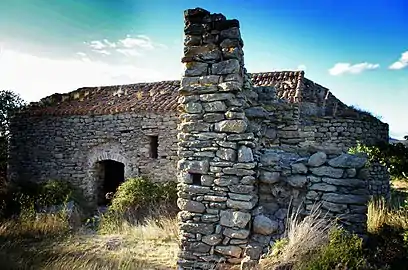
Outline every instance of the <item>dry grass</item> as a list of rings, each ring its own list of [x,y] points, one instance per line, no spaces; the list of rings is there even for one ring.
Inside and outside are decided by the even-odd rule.
[[[368,222],[367,224],[369,233],[377,233],[380,228],[384,225],[388,225],[392,227],[398,228],[402,228],[408,231],[408,209],[401,209],[401,205],[405,203],[408,198],[408,179],[395,179],[391,181],[392,187],[391,200],[389,204],[383,199],[378,199],[370,202],[368,206]]]
[[[386,203],[384,199],[378,199],[380,200],[371,201],[368,206],[368,215],[367,228],[369,233],[377,233],[380,228],[384,225],[388,225],[392,227],[398,228],[402,228],[408,231],[408,211],[405,209],[400,209],[392,207]]]
[[[269,255],[262,259],[260,263],[263,269],[272,269],[278,265],[289,265],[294,264],[298,261],[307,258],[308,254],[319,249],[323,245],[327,244],[329,240],[328,235],[330,231],[333,227],[334,223],[327,220],[321,213],[319,205],[315,205],[312,210],[309,216],[302,219],[299,216],[299,209],[288,218],[286,231],[284,240],[279,242]]]
[[[105,269],[174,269],[177,260],[178,244],[177,238],[178,234],[177,221],[175,217],[164,217],[159,220],[150,219],[142,225],[133,226],[124,222],[117,233],[103,234],[92,233],[85,230],[67,234],[62,233],[70,231],[66,221],[54,215],[44,215],[39,219],[31,219],[8,221],[0,225],[0,261],[1,269]]]
[[[405,192],[408,192],[408,179],[395,179],[391,181],[392,187],[397,190]]]

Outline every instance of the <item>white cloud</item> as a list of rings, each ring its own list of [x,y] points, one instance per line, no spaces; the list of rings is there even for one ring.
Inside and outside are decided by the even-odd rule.
[[[110,52],[106,50],[100,50],[98,51],[97,52],[104,55],[111,55],[111,52]]]
[[[164,49],[168,48],[165,45],[153,42],[148,36],[144,35],[138,35],[134,37],[128,35],[123,38],[116,41],[109,41],[108,39],[104,39],[100,41],[96,40],[86,43],[94,52],[106,55],[109,55],[115,52],[122,54],[126,56],[138,56],[143,55],[143,53],[147,51],[151,51],[155,49]]]
[[[304,64],[300,64],[299,66],[298,64],[297,70],[301,71],[300,70],[306,71],[306,66]]]
[[[91,41],[89,44],[90,47],[96,50],[100,50],[106,48],[106,44],[105,44],[100,41]]]
[[[361,73],[366,70],[374,70],[379,68],[379,64],[375,64],[364,62],[363,63],[359,63],[353,65],[349,63],[336,63],[330,70],[329,68],[329,73],[334,76],[350,73],[348,74],[357,74]]]
[[[117,49],[116,51],[126,56],[138,56],[142,55],[138,50],[130,49]]]
[[[399,70],[404,68],[408,66],[408,51],[401,53],[401,56],[398,61],[395,62],[389,66],[389,69],[395,70]]]
[[[168,79],[168,74],[161,73],[157,70],[148,69],[142,66],[123,64],[112,65],[105,62],[90,60],[85,53],[81,52],[77,53],[77,57],[73,57],[69,59],[52,59],[4,49],[0,57],[0,89],[6,89],[14,91],[18,93],[27,101],[34,101],[57,92],[58,93],[68,92],[84,86],[97,86],[106,85],[123,84],[147,81],[155,81]]]

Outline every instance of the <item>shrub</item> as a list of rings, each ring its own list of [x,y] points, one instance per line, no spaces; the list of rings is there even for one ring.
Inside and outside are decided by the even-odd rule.
[[[1,203],[2,217],[8,217],[12,215],[17,215],[24,211],[24,214],[30,213],[34,214],[38,211],[45,208],[56,205],[62,205],[70,201],[74,201],[77,206],[85,206],[85,201],[80,191],[76,189],[69,183],[65,181],[53,180],[41,183],[37,183],[30,181],[11,183],[8,184],[7,188],[4,192]]]
[[[121,184],[114,195],[111,204],[107,213],[103,214],[101,219],[98,222],[99,231],[103,233],[110,233],[120,231],[125,227],[135,223],[143,223],[145,219],[148,220],[154,220],[156,216],[160,218],[175,214],[177,211],[176,203],[177,199],[177,184],[174,182],[170,182],[162,184],[152,182],[146,179],[138,177],[138,178],[129,179]]]
[[[315,205],[310,213],[307,217],[303,218],[300,217],[300,208],[295,212],[292,213],[287,221],[287,226],[284,238],[276,242],[272,248],[272,252],[261,262],[262,266],[266,269],[275,267],[277,265],[294,265],[299,261],[306,259],[310,253],[313,253],[328,242],[328,233],[334,224],[323,216],[321,214],[320,205]]]
[[[365,153],[368,157],[370,162],[378,162],[388,167],[391,176],[395,178],[406,178],[408,171],[408,147],[401,143],[396,144],[380,143],[370,146],[365,145],[358,142],[356,146],[349,149],[349,153]]]
[[[144,178],[139,177],[137,178],[129,179],[121,184],[118,188],[112,200],[110,210],[119,213],[124,213],[129,210],[135,211],[140,210],[144,210],[154,205],[167,203],[174,204],[177,198],[177,190],[176,183],[172,182],[161,184],[154,183]]]
[[[362,239],[359,236],[349,233],[343,229],[335,228],[329,233],[329,243],[321,247],[319,251],[311,256],[310,259],[299,263],[300,264],[299,269],[316,270],[330,270],[342,267],[345,269],[364,269],[368,267],[364,254]]]

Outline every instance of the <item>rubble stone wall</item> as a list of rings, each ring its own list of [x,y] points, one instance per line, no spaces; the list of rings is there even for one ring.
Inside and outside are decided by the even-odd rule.
[[[308,215],[315,205],[321,205],[321,209],[329,217],[338,218],[344,227],[359,234],[365,234],[367,206],[370,194],[368,184],[369,170],[365,168],[367,158],[346,153],[336,143],[327,151],[313,151],[306,147],[308,139],[315,145],[323,144],[317,139],[318,128],[305,133],[298,106],[282,101],[262,98],[271,88],[253,88],[249,85],[244,66],[243,52],[238,20],[227,20],[222,14],[212,14],[202,9],[185,10],[185,46],[182,61],[186,66],[179,93],[180,122],[178,127],[179,151],[178,175],[179,187],[178,199],[181,239],[178,265],[183,269],[209,269],[219,262],[250,264],[257,261],[273,242],[283,235],[289,210],[299,208],[303,215]],[[333,120],[327,128],[333,137],[339,136],[333,132],[348,132],[337,130],[338,124]]]
[[[264,240],[260,243],[273,244],[275,240],[282,237],[289,210],[296,212],[299,208],[301,213],[307,214],[319,205],[323,213],[327,212],[328,217],[339,217],[345,227],[351,231],[361,234],[366,233],[366,213],[369,196],[368,181],[368,170],[364,167],[366,163],[366,158],[347,154],[327,154],[323,152],[317,152],[311,155],[301,155],[291,152],[287,152],[277,149],[265,149],[261,155],[259,165],[259,205],[262,209],[263,214],[272,220],[274,225],[272,234],[263,236]]]
[[[313,118],[308,118],[302,119],[301,131],[300,133],[304,140],[300,145],[301,146],[309,144],[324,144],[338,147],[346,151],[351,147],[355,146],[358,141],[368,145],[372,145],[378,142],[388,142],[389,126],[374,118],[358,119],[333,118],[329,117],[321,118]]]
[[[11,131],[13,135],[10,144],[9,170],[11,179],[18,180],[45,181],[53,179],[69,181],[82,188],[90,197],[94,197],[96,188],[95,166],[98,161],[107,160],[113,160],[125,164],[125,178],[142,175],[159,182],[176,181],[177,137],[177,116],[173,113],[157,115],[153,113],[141,114],[129,114],[122,114],[99,116],[36,117],[20,115],[12,122]],[[150,135],[158,136],[158,159],[149,157],[150,145]]]
[[[249,240],[251,219],[251,211],[257,201],[255,186],[255,163],[252,149],[256,146],[254,133],[248,131],[248,120],[244,111],[248,106],[244,92],[246,80],[242,47],[243,43],[240,34],[238,20],[227,20],[222,14],[212,14],[199,8],[185,11],[185,27],[184,56],[182,60],[185,66],[185,72],[181,82],[180,97],[179,151],[180,160],[178,164],[179,194],[178,204],[180,209],[181,248],[179,266],[183,269],[209,269],[219,262],[239,263],[242,257]]]
[[[391,195],[390,176],[387,167],[377,162],[375,162],[370,164],[369,168],[368,177],[368,182],[369,192],[372,197],[382,197],[386,199],[387,200],[389,200]]]

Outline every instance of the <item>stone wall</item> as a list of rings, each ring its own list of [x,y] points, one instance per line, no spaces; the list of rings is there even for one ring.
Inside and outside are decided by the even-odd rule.
[[[125,178],[143,175],[154,181],[176,181],[177,139],[177,116],[173,113],[157,115],[153,113],[145,114],[125,114],[99,116],[31,117],[25,114],[18,115],[12,122],[11,129],[12,136],[10,149],[9,170],[11,179],[42,181],[53,179],[65,180],[85,189],[91,197],[95,196],[96,162],[109,159],[125,164]],[[149,158],[149,135],[157,135],[159,140],[158,147],[158,159]]]
[[[351,147],[355,146],[358,141],[368,145],[372,145],[378,142],[388,142],[388,135],[389,129],[388,124],[385,124],[375,118],[369,119],[355,119],[339,118],[326,117],[322,118],[306,118],[302,119],[300,136],[305,140],[298,145],[302,146],[313,144],[322,145],[328,145],[338,147],[346,151]]]
[[[366,164],[366,158],[347,154],[336,154],[321,152],[317,152],[313,154],[301,155],[276,149],[265,149],[261,152],[258,165],[259,185],[259,201],[257,210],[253,212],[253,223],[248,255],[250,260],[258,260],[262,253],[267,252],[269,247],[273,245],[276,240],[283,237],[286,226],[287,219],[292,217],[297,211],[300,217],[304,217],[317,210],[324,218],[337,218],[340,225],[350,231],[362,235],[366,234],[367,208],[369,196]]]
[[[212,14],[202,9],[185,10],[185,43],[183,62],[186,66],[179,93],[180,123],[178,127],[179,149],[178,177],[179,185],[178,201],[181,236],[180,251],[178,264],[181,269],[209,269],[219,262],[242,263],[247,266],[255,263],[274,241],[283,235],[289,210],[299,208],[303,217],[309,215],[315,205],[321,205],[322,212],[329,218],[337,218],[346,229],[362,235],[366,233],[367,203],[370,195],[368,183],[369,170],[365,168],[367,158],[346,154],[336,141],[342,131],[352,138],[351,132],[361,136],[371,128],[363,123],[352,123],[342,120],[328,120],[327,130],[321,140],[318,133],[321,123],[312,130],[304,130],[305,123],[301,121],[299,106],[272,98],[276,96],[271,87],[252,87],[248,82],[244,66],[242,47],[238,20],[227,20],[222,14]],[[316,152],[306,145],[322,146],[323,141],[333,142],[331,148]]]
[[[370,164],[368,174],[368,182],[369,192],[372,197],[383,197],[387,200],[389,200],[391,195],[390,193],[391,189],[390,182],[390,176],[387,167],[386,167],[381,164],[377,162],[375,162]]]
[[[256,146],[254,133],[247,130],[249,122],[245,113],[248,103],[244,92],[247,84],[245,73],[242,47],[243,43],[240,34],[238,20],[227,20],[222,14],[212,14],[202,9],[185,10],[185,27],[184,56],[182,61],[185,65],[185,73],[181,83],[179,103],[181,112],[179,128],[179,196],[178,203],[180,210],[181,249],[179,263],[180,269],[209,269],[222,260],[235,264],[240,261],[248,242],[250,230],[251,211],[257,200],[255,189],[255,164],[252,149]]]

